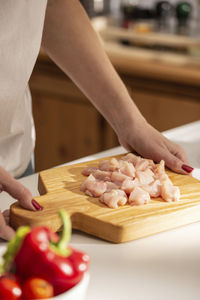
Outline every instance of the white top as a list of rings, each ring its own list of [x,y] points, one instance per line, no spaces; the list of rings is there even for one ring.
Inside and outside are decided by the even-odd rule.
[[[186,226],[123,244],[113,244],[74,230],[71,241],[73,247],[87,252],[91,256],[90,277],[90,281],[88,291],[85,300],[148,300],[155,300],[159,299],[166,300],[172,299],[179,300],[200,300],[200,240],[199,236],[200,230],[200,221]],[[200,168],[200,158],[199,154],[200,142],[200,121],[165,132],[165,136],[184,146],[193,167]],[[112,149],[77,160],[72,163],[76,163],[113,155],[116,155],[125,151],[122,147]],[[30,176],[20,179],[21,183],[31,190],[34,196],[38,195],[37,186],[39,177],[35,174]],[[6,209],[14,200],[3,192],[0,196],[0,209]],[[5,248],[5,244],[0,241],[0,257]]]
[[[28,82],[38,55],[40,47],[47,0],[0,0],[0,165],[14,176],[19,176],[24,172],[31,158],[35,142],[35,135],[32,114],[30,93],[28,87]]]

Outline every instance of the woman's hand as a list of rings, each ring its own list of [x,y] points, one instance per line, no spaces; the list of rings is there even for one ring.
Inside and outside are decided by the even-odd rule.
[[[32,210],[41,210],[42,208],[33,198],[31,193],[29,190],[16,180],[7,172],[1,167],[0,168],[0,192],[4,191],[11,195],[14,198],[18,200],[21,206],[27,209]],[[0,211],[0,238],[7,240],[11,239],[14,234],[14,230],[8,225],[9,221],[9,209],[2,214]]]
[[[174,171],[178,173],[185,174],[191,173],[193,169],[192,167],[188,166],[188,161],[184,149],[178,145],[171,141],[166,138],[143,119],[136,123],[136,125],[132,127],[127,125],[123,127],[118,135],[119,141],[123,147],[130,151],[136,151],[137,153],[145,158],[149,158],[159,163],[162,158],[165,162],[167,167]]]

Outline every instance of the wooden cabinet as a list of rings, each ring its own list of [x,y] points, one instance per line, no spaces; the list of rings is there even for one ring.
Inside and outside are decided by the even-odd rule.
[[[48,60],[39,59],[37,63],[31,78],[30,84],[33,102],[33,113],[35,122],[36,132],[35,165],[37,171],[45,169],[91,154],[110,148],[119,144],[116,136],[108,124],[104,119],[72,82],[54,64]]]
[[[66,75],[55,66],[46,56],[41,54],[39,58],[31,78],[30,84],[33,100],[33,111],[35,122],[37,143],[36,141],[35,155],[36,171],[49,168],[72,160],[110,148],[118,145],[118,141],[116,136],[110,126]],[[185,124],[199,119],[200,115],[200,70],[196,69],[192,70],[188,68],[181,68],[158,65],[153,62],[142,61],[131,59],[121,54],[117,56],[108,53],[113,63],[127,87],[135,102],[143,114],[152,125],[161,131]]]
[[[125,83],[136,104],[142,113],[148,121],[153,126],[160,131],[162,131],[186,124],[200,119],[200,86],[194,86],[182,84],[173,83],[173,82],[159,80],[154,78],[148,79],[131,75],[120,74]]]

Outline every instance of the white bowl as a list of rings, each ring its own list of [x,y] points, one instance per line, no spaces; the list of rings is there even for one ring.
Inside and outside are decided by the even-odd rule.
[[[89,273],[85,273],[83,278],[79,283],[69,290],[64,293],[49,299],[50,300],[84,300],[85,298],[86,293],[89,282]]]

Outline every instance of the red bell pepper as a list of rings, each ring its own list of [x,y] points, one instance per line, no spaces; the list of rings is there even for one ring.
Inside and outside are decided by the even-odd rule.
[[[25,280],[31,277],[40,277],[51,283],[54,288],[54,294],[57,295],[66,291],[76,285],[82,278],[84,274],[88,269],[89,263],[89,256],[82,252],[77,251],[67,246],[71,235],[71,223],[69,217],[63,209],[59,212],[63,222],[63,230],[60,239],[57,234],[52,232],[48,227],[36,227],[26,234],[15,256],[14,261],[15,274]]]

